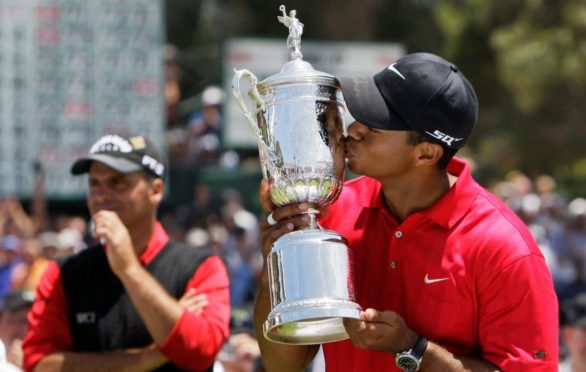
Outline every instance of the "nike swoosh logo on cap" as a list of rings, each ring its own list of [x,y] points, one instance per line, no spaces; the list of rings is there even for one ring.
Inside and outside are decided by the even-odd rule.
[[[429,279],[428,275],[427,273],[424,279],[424,283],[427,284],[431,284],[447,280],[449,280],[449,277],[433,279]]]
[[[406,80],[406,78],[395,68],[396,63],[394,63],[389,66],[388,67],[389,70],[395,73],[399,76],[404,80]]]

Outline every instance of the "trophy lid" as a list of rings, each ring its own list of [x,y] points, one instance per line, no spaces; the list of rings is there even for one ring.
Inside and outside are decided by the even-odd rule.
[[[335,77],[327,73],[315,70],[309,62],[303,60],[300,48],[301,40],[301,36],[303,32],[303,25],[296,17],[296,10],[291,10],[288,16],[286,13],[285,6],[281,5],[279,9],[282,11],[282,16],[277,17],[280,22],[289,28],[289,34],[287,40],[287,45],[290,53],[291,61],[284,64],[280,72],[270,76],[259,83],[259,88],[267,88],[275,85],[297,83],[311,83],[321,85],[329,85],[338,87],[339,85]]]

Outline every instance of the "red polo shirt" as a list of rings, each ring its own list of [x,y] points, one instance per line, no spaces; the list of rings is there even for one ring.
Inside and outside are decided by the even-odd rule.
[[[346,183],[340,196],[321,223],[326,228],[334,230],[347,238],[354,258],[354,276],[357,301],[364,308],[395,311],[403,317],[409,327],[455,354],[485,359],[506,371],[556,371],[558,356],[558,305],[550,274],[540,250],[523,222],[506,206],[472,179],[467,164],[455,158],[447,170],[459,179],[444,196],[427,210],[414,213],[399,224],[384,203],[379,181],[362,176]],[[348,340],[324,345],[327,371],[398,371],[392,355],[356,348]]]
[[[229,319],[230,315],[229,296],[229,283],[226,269],[220,258],[213,256],[206,259],[198,268],[188,283],[185,289],[195,288],[198,293],[206,293],[208,304],[201,315],[196,315],[186,309],[175,325],[165,342],[159,349],[173,363],[187,370],[202,370],[211,365],[216,354],[229,334]],[[67,299],[61,283],[59,265],[55,262],[50,262],[37,289],[36,300],[29,314],[29,331],[23,343],[24,355],[24,366],[26,370],[32,370],[36,364],[46,356],[52,353],[72,350],[72,339],[69,331],[68,308]],[[170,239],[161,225],[157,223],[152,237],[146,249],[139,258],[143,266],[153,260]]]

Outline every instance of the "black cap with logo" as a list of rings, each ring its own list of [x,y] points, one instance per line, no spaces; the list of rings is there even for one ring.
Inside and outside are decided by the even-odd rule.
[[[88,172],[92,162],[97,161],[121,173],[130,173],[138,171],[143,171],[155,177],[165,178],[165,170],[164,159],[160,153],[149,139],[143,136],[104,135],[91,148],[87,156],[77,160],[71,167],[71,173],[75,175],[83,174]]]
[[[455,65],[435,55],[427,53],[415,53],[404,56],[371,78],[339,78],[345,100],[349,111],[356,120],[370,127],[388,130],[414,130],[422,133],[431,141],[439,143],[449,148],[458,149],[464,145],[470,136],[476,123],[478,112],[478,101],[472,85]]]

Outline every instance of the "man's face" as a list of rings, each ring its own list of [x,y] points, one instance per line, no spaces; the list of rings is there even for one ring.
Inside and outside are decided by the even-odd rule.
[[[16,339],[23,339],[26,334],[28,325],[27,320],[27,314],[30,307],[25,307],[20,309],[12,311],[7,311],[3,312],[0,316],[0,333],[3,341],[8,343],[7,347]]]
[[[382,130],[369,127],[359,122],[353,122],[348,129],[348,135],[346,141],[346,155],[349,169],[356,174],[365,175],[379,180],[404,174],[410,170],[414,153],[414,146],[409,144],[407,140],[409,132],[405,131]]]
[[[332,153],[335,173],[337,178],[342,180],[344,177],[345,163],[345,143],[343,127],[343,115],[341,107],[335,103],[330,103],[326,106],[325,115],[325,121],[324,125],[328,136],[327,141],[328,144]]]
[[[93,161],[90,167],[89,172],[88,208],[92,216],[100,210],[108,210],[116,212],[124,224],[129,228],[148,220],[154,215],[156,208],[160,199],[159,190],[153,185],[157,182],[163,182],[160,180],[149,180],[143,172],[137,172],[125,174],[116,171],[98,162]]]
[[[582,364],[586,362],[586,325],[581,326],[564,326],[562,332],[564,342],[568,348],[573,359],[574,358],[579,358],[582,360]]]

